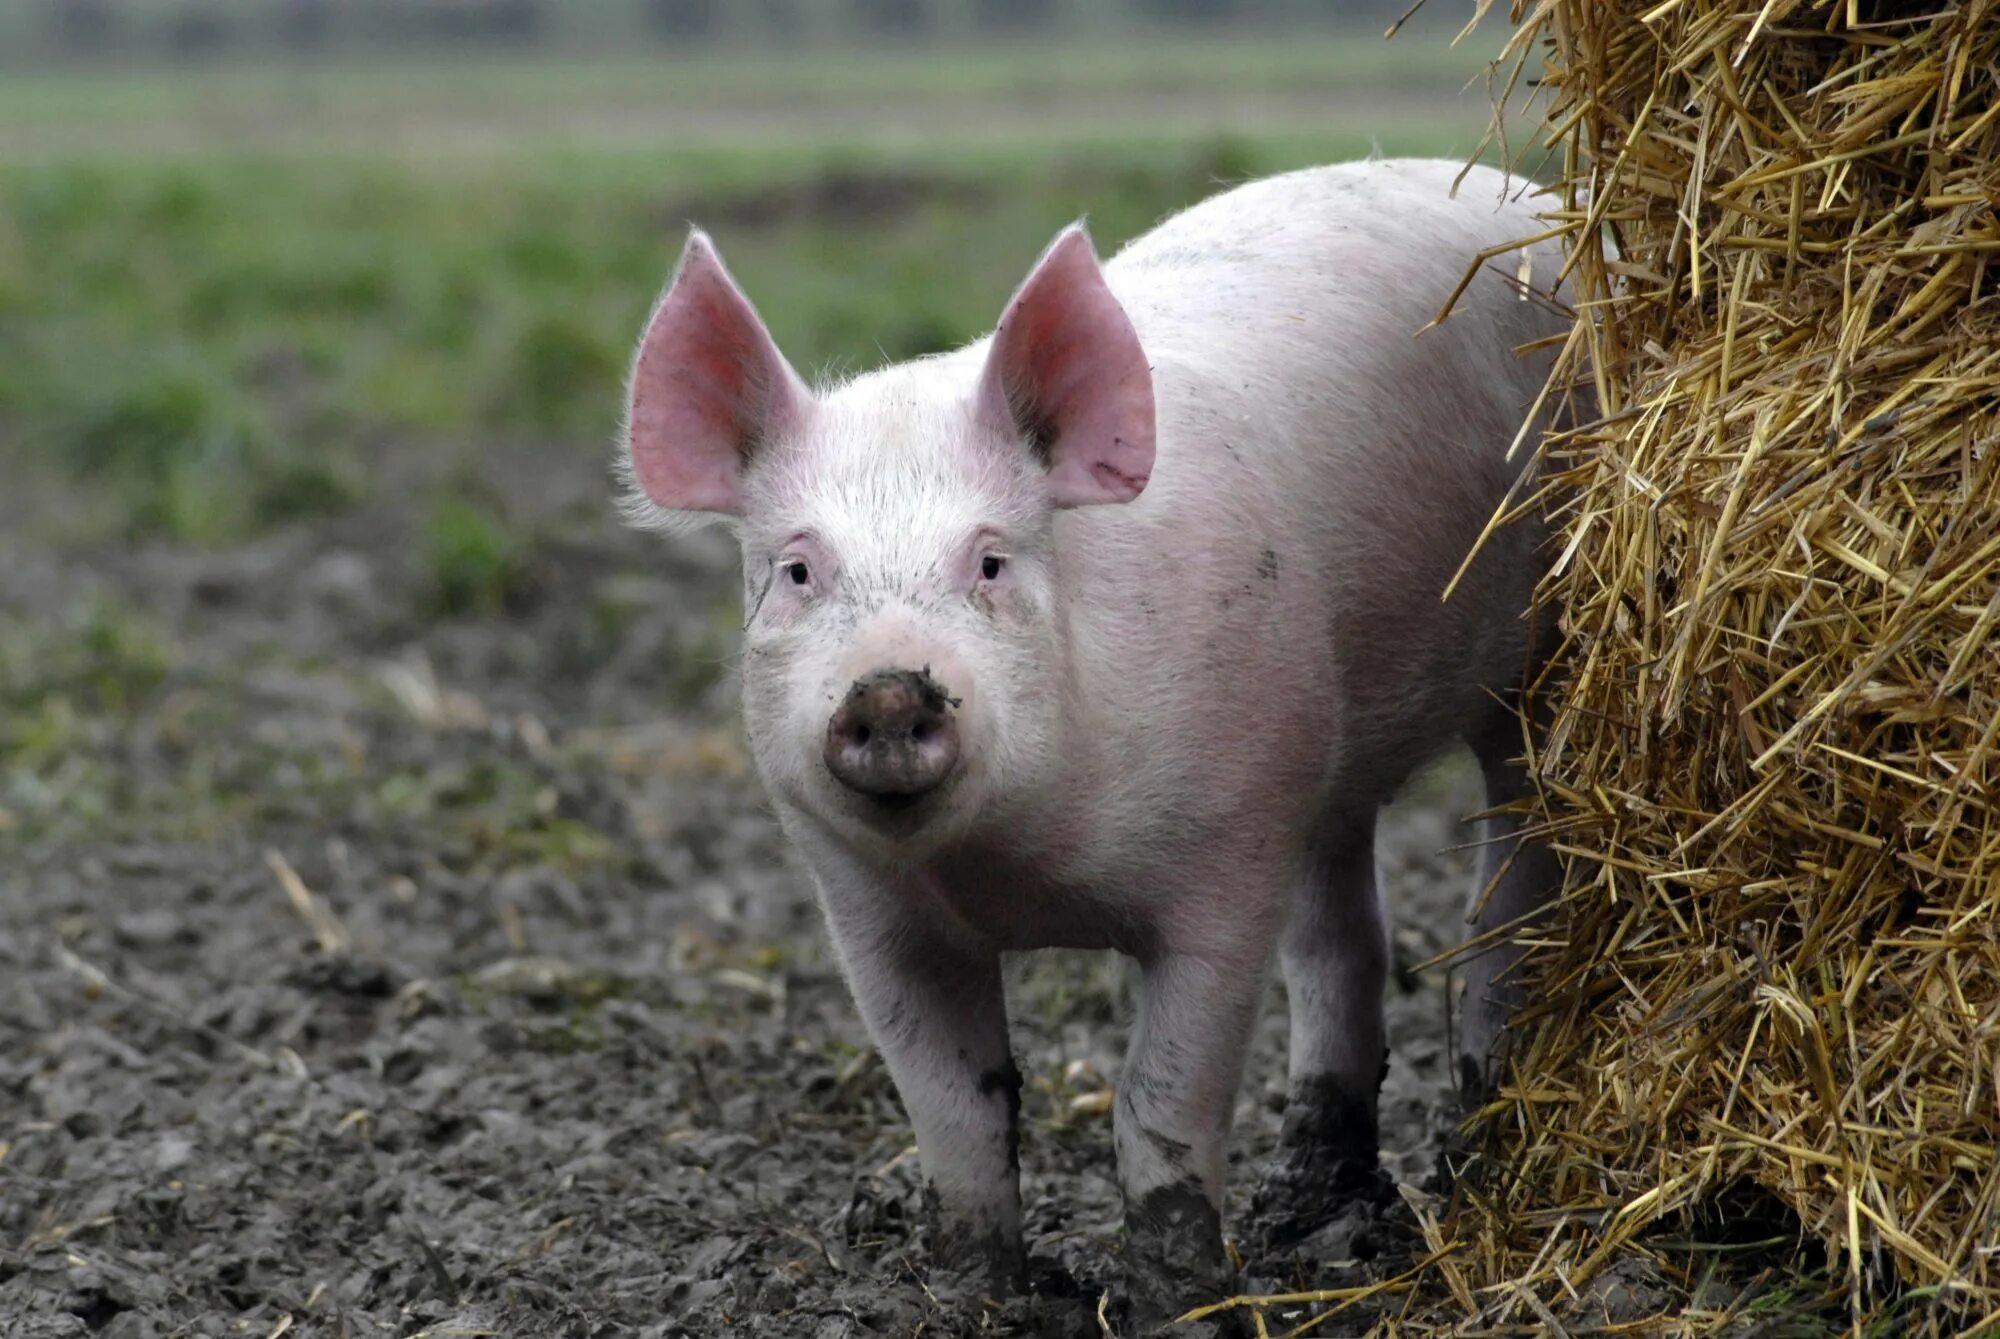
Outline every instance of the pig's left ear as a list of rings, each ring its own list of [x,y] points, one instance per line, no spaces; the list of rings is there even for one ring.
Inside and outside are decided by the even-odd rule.
[[[751,455],[770,439],[798,429],[810,409],[811,396],[775,345],[764,324],[727,271],[707,235],[691,231],[676,273],[648,323],[630,375],[627,412],[626,460],[633,479],[653,506],[675,512],[741,513],[740,476]]]
[[[1059,507],[1131,501],[1146,487],[1155,456],[1155,411],[1150,366],[1132,324],[1107,285],[1089,237],[1079,223],[1063,231],[1010,302],[995,333],[979,389],[980,412],[990,424],[1022,440],[1044,466],[1050,498]]]

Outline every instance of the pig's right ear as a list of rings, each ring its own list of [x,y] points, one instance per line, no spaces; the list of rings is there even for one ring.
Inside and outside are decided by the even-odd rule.
[[[980,410],[988,423],[1024,442],[1044,469],[1049,497],[1059,507],[1124,502],[1137,497],[1148,482],[1155,456],[1155,407],[1150,365],[1132,324],[1106,282],[1091,241],[1080,224],[1059,235],[1010,302],[994,335],[979,391]]]
[[[668,510],[741,515],[740,472],[760,443],[799,427],[808,411],[811,395],[781,354],[755,310],[731,278],[706,234],[692,231],[675,274],[646,327],[631,373],[628,393],[627,454],[632,477],[651,504]]]

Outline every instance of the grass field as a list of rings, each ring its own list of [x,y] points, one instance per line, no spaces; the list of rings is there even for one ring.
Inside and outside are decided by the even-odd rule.
[[[627,351],[691,220],[711,229],[799,367],[842,372],[949,346],[989,327],[1017,275],[1063,222],[1086,213],[1107,247],[1228,180],[1367,150],[1333,135],[1321,142],[1146,144],[941,158],[858,151],[799,158],[683,153],[538,157],[428,169],[395,162],[283,160],[0,168],[0,413],[29,452],[132,497],[143,519],[189,538],[224,539],[259,519],[366,494],[361,448],[388,438],[464,442],[492,433],[533,434],[569,449],[600,450],[611,437]]]
[[[1104,250],[1233,180],[1371,151],[1469,153],[1481,129],[1482,97],[1449,98],[1448,64],[1477,63],[1431,38],[1364,50],[1361,40],[1163,47],[1147,50],[733,59],[689,67],[624,61],[542,67],[484,60],[298,72],[262,64],[199,78],[157,72],[8,78],[0,90],[0,451],[55,465],[98,494],[97,519],[219,543],[290,515],[367,498],[371,450],[457,452],[496,434],[543,439],[555,450],[601,453],[613,430],[627,351],[690,222],[710,228],[799,367],[840,373],[949,346],[985,330],[1027,263],[1061,224],[1087,214]],[[1200,124],[1147,111],[1172,89]],[[1080,99],[1109,111],[1065,117],[1063,103]],[[1270,99],[1304,99],[1273,125]],[[160,138],[184,140],[185,153],[155,153]],[[494,152],[454,151],[468,137]]]

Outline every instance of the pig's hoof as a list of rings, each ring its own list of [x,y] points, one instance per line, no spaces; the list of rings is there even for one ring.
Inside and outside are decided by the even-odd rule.
[[[1438,1149],[1433,1171],[1426,1189],[1436,1195],[1450,1197],[1461,1187],[1472,1189],[1480,1185],[1488,1169],[1488,1164],[1483,1155],[1481,1138],[1463,1128],[1462,1118],[1439,1122],[1443,1127],[1437,1134]]]
[[[947,1304],[969,1305],[986,1300],[1003,1301],[1026,1290],[1026,1272],[1017,1256],[999,1254],[985,1257],[956,1256],[942,1260],[934,1260],[928,1274],[927,1286],[931,1294]]]
[[[1200,1332],[1191,1326],[1174,1327],[1171,1322],[1190,1309],[1222,1300],[1230,1294],[1232,1277],[1222,1243],[1219,1214],[1199,1186],[1191,1183],[1155,1189],[1127,1211],[1127,1288],[1131,1329],[1140,1335],[1186,1335]],[[1202,1324],[1222,1323],[1226,1326],[1212,1332],[1234,1336],[1239,1332],[1226,1328],[1233,1313],[1223,1313]]]
[[[1459,1057],[1459,1080],[1458,1103],[1462,1115],[1469,1116],[1491,1102],[1498,1092],[1498,1084],[1494,1064],[1484,1062],[1472,1055],[1466,1054]]]
[[[1250,1242],[1261,1250],[1282,1250],[1298,1243],[1357,1204],[1375,1204],[1394,1196],[1393,1182],[1379,1169],[1375,1096],[1328,1074],[1296,1081],[1288,1099],[1279,1144],[1252,1197]]]
[[[1433,1193],[1448,1196],[1460,1185],[1477,1186],[1484,1170],[1480,1135],[1466,1128],[1467,1120],[1493,1100],[1499,1089],[1487,1070],[1472,1056],[1462,1055],[1459,1060],[1459,1085],[1456,1101],[1445,1108],[1433,1112],[1432,1120],[1439,1147],[1434,1171],[1428,1188]]]
[[[933,1242],[927,1287],[942,1302],[968,1304],[984,1299],[1003,1300],[1024,1290],[1027,1281],[1025,1263],[1018,1246],[995,1235],[974,1240],[947,1237]]]
[[[1281,1145],[1252,1196],[1250,1238],[1261,1251],[1284,1250],[1304,1240],[1357,1205],[1377,1205],[1395,1197],[1392,1179],[1381,1170],[1372,1151],[1364,1157],[1350,1149],[1313,1145]]]

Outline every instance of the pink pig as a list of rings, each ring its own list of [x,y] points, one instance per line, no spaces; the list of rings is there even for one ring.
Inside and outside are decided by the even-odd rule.
[[[1376,1159],[1376,1097],[1386,1056],[1382,996],[1390,955],[1371,849],[1377,810],[1414,771],[1459,740],[1476,753],[1494,806],[1520,796],[1519,726],[1506,701],[1536,657],[1526,613],[1544,558],[1533,525],[1503,529],[1445,602],[1445,586],[1522,466],[1505,458],[1540,391],[1548,357],[1518,351],[1564,328],[1551,306],[1484,272],[1443,325],[1422,332],[1478,251],[1540,230],[1497,173],[1443,162],[1369,161],[1253,181],[1173,217],[1102,265],[1081,225],[1056,237],[986,340],[815,390],[791,369],[704,235],[696,231],[645,333],[631,378],[627,467],[636,522],[668,525],[702,512],[728,517],[741,543],[746,597],[744,709],[758,770],[814,879],[851,991],[915,1125],[939,1262],[1017,1276],[1022,1266],[1016,1123],[1020,1079],[1010,1053],[1000,955],[1057,946],[1126,952],[1141,963],[1144,990],[1114,1109],[1132,1301],[1143,1324],[1218,1293],[1227,1280],[1221,1232],[1226,1140],[1250,1032],[1275,947],[1289,994],[1291,1094],[1279,1152],[1257,1197],[1258,1211],[1312,1222]],[[1529,913],[1554,882],[1549,856],[1494,819],[1480,882],[1498,881],[1474,922],[1482,929]],[[1471,963],[1460,1066],[1484,1075],[1504,1018],[1503,950]],[[1541,248],[1533,273],[1554,277],[1559,261]]]

